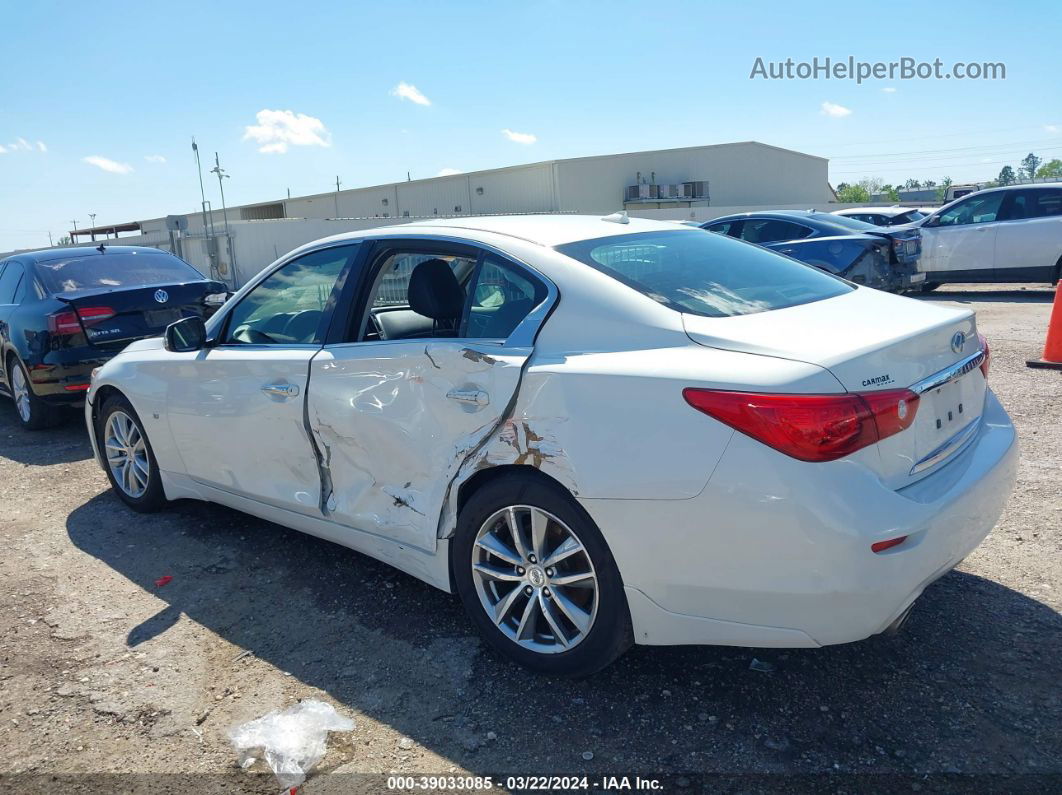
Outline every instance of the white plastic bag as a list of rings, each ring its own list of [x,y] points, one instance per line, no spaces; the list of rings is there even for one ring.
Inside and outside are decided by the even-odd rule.
[[[228,736],[239,756],[241,768],[247,769],[259,758],[263,758],[273,771],[280,786],[285,790],[302,785],[308,771],[325,755],[327,732],[332,731],[347,731],[354,728],[354,721],[339,715],[331,705],[315,700],[305,700],[282,711],[275,710],[255,720],[236,726],[229,730]]]

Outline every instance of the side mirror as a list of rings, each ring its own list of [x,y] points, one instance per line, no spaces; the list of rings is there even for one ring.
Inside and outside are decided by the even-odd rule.
[[[169,325],[165,332],[165,346],[167,350],[174,352],[188,352],[200,350],[205,347],[207,338],[205,323],[201,317],[193,316],[178,321]]]
[[[923,221],[922,226],[929,228],[935,227],[939,225],[939,216],[933,214]]]

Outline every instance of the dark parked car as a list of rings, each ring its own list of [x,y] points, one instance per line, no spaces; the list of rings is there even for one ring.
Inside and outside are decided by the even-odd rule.
[[[152,248],[102,245],[96,248],[64,248],[17,254],[0,261],[0,392],[14,399],[20,423],[28,429],[40,429],[60,420],[62,407],[81,405],[93,371],[134,340],[161,334],[168,325],[186,316],[208,316],[225,299],[226,285],[209,279],[175,255]]]
[[[917,273],[916,265],[921,252],[921,238],[918,229],[892,230],[842,216],[810,210],[802,211],[791,210],[747,213],[725,216],[702,224],[702,228],[734,237],[769,248],[859,284],[894,292],[924,281],[925,275]]]

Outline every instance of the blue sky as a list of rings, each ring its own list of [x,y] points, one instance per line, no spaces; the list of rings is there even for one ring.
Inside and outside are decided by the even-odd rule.
[[[41,245],[77,224],[118,222],[196,209],[200,194],[189,140],[195,134],[204,154],[221,153],[229,205],[330,190],[338,174],[345,188],[419,177],[567,157],[752,139],[830,157],[833,184],[875,175],[890,183],[915,178],[988,179],[1029,151],[1062,158],[1062,106],[1056,44],[1062,28],[1062,4],[1055,2],[878,3],[550,2],[281,2],[81,3],[40,1],[7,5],[3,16],[5,76],[0,94],[0,250]],[[851,56],[864,61],[1001,61],[1007,65],[1006,81],[749,80],[753,62]],[[207,196],[219,206],[215,180]],[[395,91],[404,82],[417,90]]]

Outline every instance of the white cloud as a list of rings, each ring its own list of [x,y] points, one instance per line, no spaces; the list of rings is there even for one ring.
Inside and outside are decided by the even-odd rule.
[[[463,173],[461,170],[452,168],[442,168],[435,176],[439,177],[457,175]]]
[[[48,151],[47,147],[43,141],[38,140],[35,145],[31,143],[21,136],[13,142],[4,145],[0,145],[0,153],[11,153],[21,151],[37,151],[44,153]]]
[[[821,104],[821,113],[832,118],[841,118],[849,116],[852,112],[849,108],[827,101],[826,101]]]
[[[891,93],[896,93],[897,89],[894,87],[889,86],[881,89],[883,93],[893,94]]]
[[[49,150],[46,145],[43,141],[38,140],[36,143],[38,149],[41,153],[45,153]]]
[[[108,158],[97,155],[82,157],[83,162],[97,167],[104,171],[117,174],[128,174],[134,171],[133,167],[129,164],[115,161]]]
[[[408,100],[416,104],[424,106],[431,106],[431,101],[414,85],[401,81],[390,91],[391,95],[404,100]]]
[[[501,131],[510,141],[521,144],[526,145],[534,144],[537,140],[537,136],[530,133],[517,132],[506,128]]]
[[[161,155],[154,154],[152,155],[148,155],[143,158],[148,162],[155,163],[166,163],[167,161],[165,157]]]
[[[282,154],[287,152],[289,146],[316,146],[329,147],[331,143],[331,134],[320,119],[288,110],[279,110],[263,109],[256,114],[257,124],[245,127],[244,140],[252,139],[259,145],[258,152]]]
[[[1043,127],[1048,133],[1055,134],[1059,133],[1062,129],[1059,125],[1048,124]]]
[[[3,145],[0,145],[0,154],[6,153],[7,152],[7,148]]]

